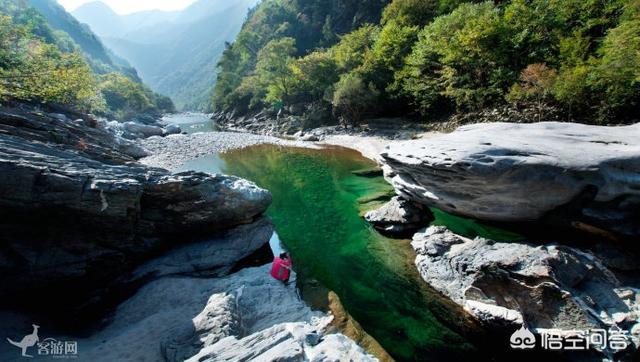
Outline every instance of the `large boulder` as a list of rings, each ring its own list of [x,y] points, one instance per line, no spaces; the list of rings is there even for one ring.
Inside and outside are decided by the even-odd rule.
[[[486,326],[502,329],[520,327],[523,323],[535,330],[554,329],[569,330],[608,329],[614,326],[633,332],[632,339],[637,347],[640,330],[640,295],[635,287],[638,282],[637,277],[621,279],[594,254],[586,250],[555,244],[539,245],[523,242],[502,243],[480,238],[472,240],[455,234],[442,226],[433,226],[415,235],[412,244],[417,253],[415,262],[423,279],[433,287],[466,309],[469,313]]]
[[[640,167],[640,124],[622,127],[606,127],[554,122],[531,124],[492,123],[464,126],[452,133],[421,140],[402,142],[390,145],[380,156],[386,178],[392,183],[398,194],[409,200],[435,207],[454,214],[485,220],[508,222],[528,222],[548,218],[576,225],[587,225],[592,229],[632,237],[640,235]]]
[[[164,135],[164,131],[161,127],[153,125],[149,125],[135,122],[125,122],[122,127],[128,132],[140,138],[146,138],[154,136],[160,136]]]
[[[182,132],[182,130],[180,126],[175,124],[169,124],[164,127],[164,135],[181,134]]]
[[[72,150],[86,157],[109,164],[124,164],[147,155],[146,152],[131,142],[118,137],[113,133],[104,131],[103,122],[87,116],[73,120],[54,118],[47,114],[42,112],[17,108],[4,108],[0,109],[0,135],[12,136],[18,139],[25,139],[35,143],[42,143],[54,148]]]
[[[84,301],[80,294],[109,289],[143,261],[164,251],[192,242],[205,242],[207,246],[197,250],[210,258],[206,261],[184,258],[185,268],[190,261],[193,268],[211,268],[225,273],[237,261],[268,242],[271,228],[270,223],[254,225],[253,230],[263,230],[250,237],[241,227],[252,223],[262,215],[272,201],[270,193],[245,180],[235,177],[192,172],[172,174],[167,170],[142,166],[123,151],[113,135],[85,120],[72,121],[49,117],[39,113],[0,109],[0,285],[0,294],[12,297],[3,299],[3,303],[32,300],[31,296],[49,293],[52,304],[55,299],[65,305]],[[238,230],[236,234],[229,234],[230,229]]]

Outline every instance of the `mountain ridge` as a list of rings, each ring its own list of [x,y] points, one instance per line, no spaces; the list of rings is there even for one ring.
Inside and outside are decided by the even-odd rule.
[[[98,1],[86,4],[71,12],[80,22],[87,23],[115,53],[124,58],[137,69],[142,79],[156,91],[170,96],[180,110],[206,110],[209,105],[209,99],[216,80],[217,63],[224,50],[226,42],[233,41],[240,30],[249,9],[259,2],[256,0],[242,0],[235,2],[200,0],[181,10],[171,12],[147,11],[118,16],[112,9],[104,10],[108,5]],[[103,8],[103,17],[99,10]]]

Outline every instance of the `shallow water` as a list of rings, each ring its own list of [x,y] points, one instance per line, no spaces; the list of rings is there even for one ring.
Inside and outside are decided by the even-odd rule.
[[[408,240],[394,240],[383,237],[369,226],[360,215],[366,209],[376,206],[376,195],[389,195],[391,188],[382,177],[364,177],[353,175],[353,171],[375,167],[374,163],[364,158],[357,152],[341,148],[315,150],[262,145],[234,151],[225,154],[207,156],[190,162],[183,168],[211,172],[222,172],[246,178],[271,191],[273,195],[273,203],[268,212],[273,219],[282,242],[292,255],[295,267],[301,278],[318,281],[324,286],[336,292],[347,310],[393,357],[399,360],[455,360],[478,359],[478,342],[473,343],[467,336],[477,334],[476,327],[466,319],[461,311],[436,293],[421,280],[413,263],[414,255]],[[456,231],[471,237],[478,235],[500,239],[513,239],[519,236],[437,211],[435,224],[447,225]]]
[[[214,122],[210,119],[210,115],[202,113],[179,113],[177,114],[173,114],[167,115],[162,118],[162,122],[165,124],[175,124],[180,126],[183,132],[190,134],[200,132],[211,132],[215,130]]]

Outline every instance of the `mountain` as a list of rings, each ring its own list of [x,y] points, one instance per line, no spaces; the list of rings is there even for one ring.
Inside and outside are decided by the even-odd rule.
[[[240,30],[249,9],[257,4],[258,0],[240,0],[231,2],[224,0],[200,0],[183,10],[171,12],[157,11],[147,11],[124,15],[118,15],[105,4],[100,2],[88,3],[75,10],[73,14],[78,20],[89,25],[115,53],[124,58],[137,68],[142,79],[156,91],[170,96],[178,108],[189,110],[203,110],[207,108],[216,77],[218,60],[225,48],[226,42],[233,41]]]
[[[90,25],[93,31],[101,37],[123,37],[127,34],[142,28],[155,25],[159,23],[173,21],[180,12],[167,12],[156,10],[144,11],[126,15],[120,15],[116,13],[107,5],[100,1],[94,1],[83,5],[72,12],[73,16],[80,21]]]
[[[345,35],[360,28],[364,29],[358,35],[344,38],[346,43],[363,43],[376,37],[376,30],[368,30],[381,19],[383,10],[392,1],[388,0],[265,0],[252,11],[235,42],[227,47],[221,59],[220,70],[214,90],[212,108],[223,110],[233,109],[239,112],[254,110],[270,103],[279,103],[290,100],[279,92],[287,93],[305,84],[312,77],[317,76],[316,85],[330,82],[324,88],[312,91],[322,99],[337,80],[333,80],[336,72],[327,70],[334,65],[332,60],[315,58],[305,61],[306,65],[299,67],[297,73],[300,79],[295,79],[287,73],[292,70],[292,58],[304,56],[314,51],[333,46]],[[365,47],[362,46],[349,52],[353,58],[363,60]],[[280,74],[275,74],[275,70],[281,70]]]
[[[111,54],[87,26],[83,26],[55,2],[43,0],[0,0],[0,45],[0,92],[3,101],[9,99],[48,104],[57,107],[61,106],[118,120],[147,119],[152,120],[164,113],[176,111],[170,99],[155,93],[140,81],[135,70]]]
[[[107,49],[96,35],[92,32],[90,28],[79,22],[61,6],[54,0],[28,0],[27,3],[37,10],[46,20],[49,26],[55,30],[64,32],[78,45],[86,56],[93,70],[100,74],[104,74],[112,72],[117,72],[123,74],[136,81],[140,81],[136,71],[124,60],[116,56]]]

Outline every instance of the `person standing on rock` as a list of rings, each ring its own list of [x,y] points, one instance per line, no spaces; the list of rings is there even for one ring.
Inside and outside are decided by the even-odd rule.
[[[272,277],[283,282],[286,286],[288,284],[291,272],[292,262],[288,254],[286,253],[281,253],[279,257],[275,257],[273,263],[270,273]]]

